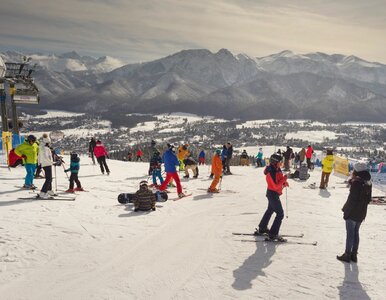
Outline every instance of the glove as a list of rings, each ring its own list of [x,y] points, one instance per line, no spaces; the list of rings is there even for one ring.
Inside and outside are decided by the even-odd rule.
[[[287,181],[286,180],[283,184],[284,187],[289,187],[289,185]]]
[[[26,155],[22,155],[23,160],[24,159],[27,159],[27,156]]]
[[[155,211],[157,209],[154,207],[153,206],[152,211]]]

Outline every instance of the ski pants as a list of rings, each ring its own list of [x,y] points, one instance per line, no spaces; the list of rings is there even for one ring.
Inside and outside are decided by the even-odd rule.
[[[98,163],[99,163],[102,174],[104,174],[105,169],[107,173],[110,173],[110,171],[107,165],[106,161],[106,157],[105,156],[101,156],[97,158]]]
[[[216,187],[220,180],[221,175],[219,174],[214,174],[214,178],[211,184],[209,189],[213,191],[214,189],[215,191]]]
[[[153,169],[152,172],[152,176],[153,184],[156,185],[157,183],[157,182],[156,178],[158,177],[160,181],[161,185],[162,184],[164,180],[163,179],[162,175],[161,174],[161,170],[159,169]]]
[[[90,154],[91,160],[92,158],[93,165],[97,164],[95,162],[95,157],[93,151],[91,151]]]
[[[268,206],[260,222],[259,227],[259,228],[263,229],[268,228],[268,224],[273,213],[275,212],[276,216],[272,225],[269,231],[269,235],[276,236],[278,235],[282,221],[284,217],[284,213],[281,202],[279,196],[276,192],[268,192],[267,194],[268,202]]]
[[[71,173],[71,175],[69,179],[70,183],[69,189],[72,190],[74,187],[74,181],[79,189],[80,187],[81,189],[81,184],[78,178],[78,174],[76,173]]]
[[[361,225],[361,222],[357,222],[350,219],[346,219],[348,220],[345,220],[346,224],[346,247],[345,252],[350,254],[351,253],[357,253],[359,245],[359,229]]]
[[[42,187],[41,192],[46,193],[48,192],[46,191],[52,190],[52,166],[45,166],[43,168],[45,175],[45,181]]]
[[[189,172],[188,171],[189,169],[193,171],[193,176],[196,177],[198,176],[198,169],[197,165],[185,165],[185,176],[189,176]]]
[[[328,185],[330,173],[324,172],[322,172],[321,177],[320,187],[322,188],[326,188]]]
[[[166,188],[171,179],[174,179],[175,182],[177,187],[177,192],[178,194],[182,193],[182,188],[179,176],[177,172],[167,172],[166,175],[165,182],[164,180],[159,189],[160,191],[164,191]]]
[[[33,184],[33,181],[36,168],[36,164],[26,164],[24,165],[26,170],[25,185],[30,186],[34,185]]]

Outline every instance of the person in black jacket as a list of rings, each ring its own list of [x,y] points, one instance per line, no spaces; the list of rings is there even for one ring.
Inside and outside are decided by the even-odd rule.
[[[94,153],[94,149],[96,145],[96,141],[94,137],[92,137],[89,143],[89,157],[91,157],[93,164],[94,165],[96,164],[95,159]]]
[[[368,167],[365,163],[355,163],[352,178],[349,182],[350,186],[350,192],[347,200],[342,209],[344,213],[343,217],[346,223],[346,245],[345,252],[341,256],[337,256],[337,259],[341,261],[348,262],[352,261],[357,263],[357,253],[359,245],[359,229],[363,220],[366,218],[368,204],[371,200],[372,189],[371,176],[369,172]]]
[[[288,146],[287,147],[285,152],[283,152],[284,162],[284,171],[289,171],[290,169],[290,161],[293,153],[293,149]]]

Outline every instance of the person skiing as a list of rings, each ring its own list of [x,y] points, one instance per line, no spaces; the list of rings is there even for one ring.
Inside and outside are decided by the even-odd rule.
[[[312,169],[312,164],[311,160],[313,152],[314,152],[312,146],[310,145],[308,145],[308,147],[306,151],[306,156],[305,154],[306,158],[307,164],[308,169]]]
[[[171,179],[175,179],[174,180],[177,186],[177,191],[179,199],[180,198],[184,197],[185,195],[182,191],[182,187],[181,185],[179,176],[176,170],[176,166],[179,166],[180,164],[175,153],[175,149],[174,145],[172,145],[168,144],[168,148],[163,155],[162,160],[163,160],[166,174],[166,177],[164,181],[159,188],[160,191],[164,191],[166,188]]]
[[[37,163],[38,157],[39,147],[36,141],[36,137],[33,135],[29,135],[26,140],[15,149],[15,154],[19,156],[23,157],[23,161],[26,172],[25,182],[22,188],[30,189],[34,189],[37,187],[33,185],[33,181]]]
[[[144,180],[140,182],[140,186],[139,190],[135,193],[133,203],[134,201],[134,210],[135,212],[142,211],[156,210],[156,198],[154,193],[149,189],[148,184],[146,180]]]
[[[96,164],[95,161],[94,153],[94,149],[96,145],[96,141],[94,137],[92,137],[89,143],[89,155],[91,158],[94,166]]]
[[[106,158],[109,158],[109,156],[105,148],[100,140],[98,140],[94,149],[94,153],[100,166],[100,168],[103,175],[106,169],[107,175],[111,174],[108,166],[106,162]]]
[[[188,170],[192,170],[193,172],[193,178],[197,178],[199,173],[197,163],[191,156],[188,157],[183,160],[183,162],[185,167],[184,172],[185,170],[185,174],[184,178],[189,178],[189,174]]]
[[[270,158],[270,164],[265,168],[264,173],[266,175],[267,189],[266,196],[268,200],[268,206],[259,224],[258,229],[255,233],[257,235],[268,234],[268,238],[271,240],[276,240],[282,242],[287,241],[280,236],[279,237],[279,232],[283,217],[284,217],[284,213],[281,202],[279,197],[282,193],[283,187],[288,187],[287,176],[283,174],[280,168],[280,164],[282,160],[282,156],[277,154],[273,154]],[[272,215],[275,211],[276,216],[272,225],[270,229],[268,229],[268,224]]]
[[[257,163],[256,167],[262,167],[263,165],[262,158],[263,160],[263,149],[261,148],[260,147],[257,155],[256,158],[256,163]]]
[[[156,149],[154,152],[152,157],[150,161],[150,167],[152,176],[153,186],[157,187],[157,177],[159,178],[160,182],[160,184],[162,184],[164,180],[161,174],[161,171],[162,159],[160,155],[160,152]]]
[[[205,152],[206,151],[202,150],[201,151],[199,154],[199,165],[205,165]]]
[[[334,158],[333,155],[333,150],[331,149],[327,149],[327,153],[326,157],[322,160],[322,169],[321,180],[319,188],[322,189],[324,189],[328,187],[329,177],[333,169]]]
[[[339,260],[345,262],[351,262],[349,261],[357,262],[357,254],[359,246],[359,229],[363,221],[366,217],[368,205],[371,200],[372,194],[372,189],[371,176],[367,164],[359,162],[355,164],[351,179],[349,180],[350,190],[347,200],[342,209],[344,218],[346,225],[346,241],[345,252],[336,258]]]
[[[71,174],[69,180],[69,189],[64,192],[68,193],[73,193],[76,191],[84,191],[78,178],[78,175],[80,167],[80,158],[79,158],[77,153],[73,152],[72,152],[70,156],[71,161],[70,164],[70,168],[64,170],[64,172],[69,172],[70,170]],[[77,187],[74,190],[74,182],[75,182]]]
[[[225,170],[224,175],[232,175],[231,171],[230,170],[230,165],[233,153],[233,146],[229,141],[226,145],[227,150],[227,154],[225,162]]]
[[[54,164],[53,159],[51,147],[51,141],[47,134],[43,134],[42,140],[39,146],[38,160],[38,164],[43,168],[45,175],[45,181],[43,185],[39,194],[39,197],[43,199],[47,199],[55,194],[52,190],[52,165]]]
[[[219,191],[216,187],[219,182],[222,175],[223,168],[222,163],[221,156],[222,150],[220,149],[216,149],[214,154],[212,158],[211,174],[213,174],[214,178],[208,190],[209,193],[219,193]]]

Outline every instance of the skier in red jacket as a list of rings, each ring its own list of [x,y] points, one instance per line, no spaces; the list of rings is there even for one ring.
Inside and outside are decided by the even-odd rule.
[[[100,140],[99,139],[96,143],[96,145],[93,150],[99,164],[102,173],[103,175],[106,169],[107,175],[111,174],[110,173],[110,171],[108,167],[106,162],[106,158],[109,158],[109,156],[105,148]]]

